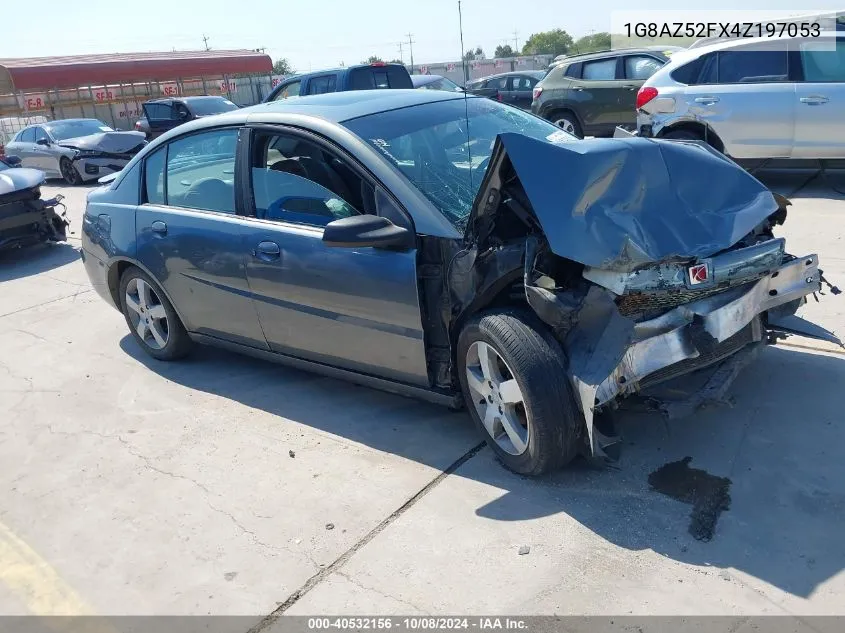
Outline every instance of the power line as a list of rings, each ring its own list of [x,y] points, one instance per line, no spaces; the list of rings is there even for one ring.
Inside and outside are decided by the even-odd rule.
[[[210,50],[208,43],[209,38],[204,33],[203,37],[202,37],[206,52]]]

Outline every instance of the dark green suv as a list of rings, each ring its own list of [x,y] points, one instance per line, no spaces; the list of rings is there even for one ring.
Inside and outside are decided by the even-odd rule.
[[[612,136],[617,126],[634,129],[636,120],[635,104],[637,92],[646,80],[667,62],[673,50],[648,48],[633,48],[598,52],[565,57],[555,62],[543,80],[533,90],[532,111],[576,136]]]

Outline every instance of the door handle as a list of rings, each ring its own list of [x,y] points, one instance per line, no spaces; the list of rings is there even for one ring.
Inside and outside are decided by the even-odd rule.
[[[637,86],[629,85],[624,85],[623,88],[625,88],[631,91],[635,90],[639,90]]]
[[[802,97],[800,98],[800,102],[809,105],[821,105],[827,103],[830,99],[824,96],[812,95],[814,96]]]
[[[698,97],[693,100],[697,103],[708,105],[718,102],[720,98],[713,96],[704,96],[702,97]]]
[[[575,87],[573,90],[580,92],[581,92],[585,89],[582,87]]]
[[[276,260],[280,258],[280,248],[277,243],[270,241],[261,241],[252,253],[253,257],[266,261]]]
[[[165,222],[161,221],[155,221],[151,224],[151,228],[153,232],[163,235],[167,233],[167,226]]]

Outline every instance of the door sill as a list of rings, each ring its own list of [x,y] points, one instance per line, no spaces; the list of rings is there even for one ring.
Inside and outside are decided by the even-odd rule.
[[[225,349],[294,368],[346,381],[402,396],[409,397],[456,409],[462,406],[461,395],[407,384],[356,372],[267,350],[255,348],[204,334],[189,333],[192,340],[198,343]]]

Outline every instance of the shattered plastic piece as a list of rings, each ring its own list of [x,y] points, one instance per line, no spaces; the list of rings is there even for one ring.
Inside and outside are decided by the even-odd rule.
[[[530,550],[530,548],[528,545],[524,545],[519,548],[518,553],[520,555],[525,555],[529,554]]]
[[[328,530],[333,530],[335,526],[334,525],[333,523],[328,523],[325,525],[325,529]]]
[[[295,452],[293,450],[289,450],[289,457],[291,458],[295,458]]]

